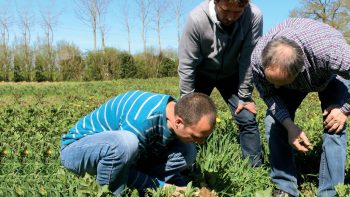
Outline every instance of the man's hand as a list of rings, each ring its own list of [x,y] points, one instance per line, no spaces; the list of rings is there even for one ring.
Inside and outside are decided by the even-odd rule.
[[[347,116],[337,107],[330,107],[326,109],[325,108],[323,115],[324,116],[326,116],[326,118],[324,122],[324,126],[329,132],[333,132],[337,133],[341,131],[343,129],[347,119]]]
[[[188,190],[187,186],[185,186],[181,187],[166,183],[165,184],[163,188],[171,187],[174,188],[174,192],[170,195],[173,197],[181,197],[185,196],[184,193],[185,195],[187,188]],[[195,192],[193,193],[194,197],[198,197],[199,196],[199,192]]]
[[[239,102],[236,110],[235,113],[236,114],[240,113],[243,109],[245,109],[249,111],[254,114],[258,113],[257,112],[256,110],[256,106],[255,102],[245,102],[243,103]]]
[[[283,123],[288,132],[288,141],[289,143],[295,150],[306,153],[309,149],[309,145],[310,145],[309,141],[305,133],[296,125],[294,123],[291,119],[287,118]]]
[[[309,152],[309,146],[310,144],[308,139],[306,135],[303,131],[298,132],[294,131],[288,131],[288,139],[289,143],[292,147],[298,151],[306,153],[308,150]]]

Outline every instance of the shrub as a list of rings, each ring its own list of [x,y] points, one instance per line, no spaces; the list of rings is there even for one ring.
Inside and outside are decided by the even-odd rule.
[[[135,61],[132,55],[126,52],[121,52],[118,57],[119,61],[120,61],[118,74],[119,78],[135,78],[137,73],[138,69],[135,64]]]

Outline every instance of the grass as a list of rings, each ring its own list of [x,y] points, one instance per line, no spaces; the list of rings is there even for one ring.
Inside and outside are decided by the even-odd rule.
[[[0,196],[107,196],[111,194],[97,185],[93,176],[79,177],[65,170],[60,164],[59,158],[60,138],[77,120],[97,107],[109,98],[117,94],[134,89],[170,94],[178,98],[178,78],[164,78],[160,79],[131,79],[114,81],[94,82],[27,83],[0,83]],[[266,142],[264,123],[265,105],[254,91],[254,96],[258,110],[257,119],[261,133],[261,140],[263,144],[265,164],[259,168],[252,168],[248,165],[246,160],[242,160],[239,143],[237,139],[238,131],[229,111],[218,91],[214,90],[212,97],[217,106],[219,122],[215,131],[205,144],[198,146],[198,155],[194,172],[188,175],[192,180],[190,192],[182,195],[189,196],[199,193],[204,196],[270,196],[273,189],[269,176],[270,170],[268,159],[269,152]],[[319,154],[321,150],[322,118],[318,99],[316,94],[310,94],[304,101],[296,114],[296,122],[307,134],[314,149],[307,154],[301,154],[297,156],[300,186],[301,196],[316,196],[319,159]],[[350,190],[350,162],[347,162],[345,184],[337,187],[339,196],[349,196]],[[148,194],[152,196],[168,196],[170,191],[155,190]],[[129,190],[129,196],[135,196],[139,195],[133,190]]]

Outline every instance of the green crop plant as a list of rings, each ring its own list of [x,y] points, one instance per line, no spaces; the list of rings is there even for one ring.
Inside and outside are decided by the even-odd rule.
[[[26,83],[15,84],[11,83],[0,84],[0,196],[60,196],[75,197],[79,195],[96,196],[107,196],[111,194],[106,188],[98,186],[94,176],[82,177],[77,176],[66,170],[61,166],[59,156],[61,136],[80,118],[94,109],[108,99],[119,93],[134,89],[170,94],[178,98],[178,78],[173,77],[158,79],[131,79],[97,82]],[[217,192],[213,196],[270,196],[274,187],[271,183],[269,174],[270,168],[268,160],[269,152],[265,135],[264,120],[266,107],[264,103],[258,96],[257,92],[253,92],[253,97],[256,102],[258,111],[256,116],[259,125],[264,152],[264,166],[257,168],[253,168],[248,165],[248,161],[242,159],[238,136],[239,132],[230,111],[216,89],[211,96],[217,106],[218,112],[218,117],[215,131],[203,145],[198,145],[198,155],[194,169],[187,174],[189,179],[193,181],[185,195],[190,196],[206,190]],[[305,99],[296,113],[296,122],[306,133],[310,141],[312,148],[307,154],[296,154],[301,196],[317,196],[319,157],[322,144],[322,114],[317,94],[312,93]],[[346,163],[346,179],[344,184],[337,186],[338,196],[349,196],[350,189],[350,161]],[[171,191],[152,190],[148,193],[160,196],[170,196]],[[136,190],[128,189],[128,196],[139,196]],[[350,143],[348,143],[348,158],[350,158]],[[210,197],[211,192],[207,192]]]

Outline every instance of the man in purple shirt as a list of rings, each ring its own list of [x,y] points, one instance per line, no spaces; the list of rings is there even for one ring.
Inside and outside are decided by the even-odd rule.
[[[347,117],[350,111],[350,98],[347,87],[339,80],[339,76],[346,79],[350,79],[350,48],[341,33],[326,24],[309,19],[295,18],[285,20],[260,39],[252,54],[252,65],[254,82],[261,97],[268,107],[265,122],[266,132],[269,145],[272,171],[271,176],[278,189],[278,196],[283,196],[287,194],[294,196],[298,196],[296,172],[293,155],[293,151],[308,152],[310,143],[305,132],[294,123],[295,111],[309,92],[318,92],[324,119],[323,146],[320,165],[318,196],[336,196],[335,185],[344,182],[346,157],[346,125]]]

